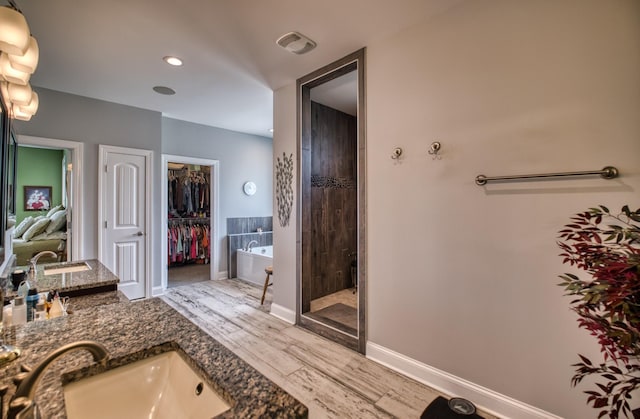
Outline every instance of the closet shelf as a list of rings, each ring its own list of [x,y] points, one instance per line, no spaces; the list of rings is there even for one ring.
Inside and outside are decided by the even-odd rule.
[[[194,221],[209,221],[211,217],[173,217],[168,219],[169,222],[175,222]]]

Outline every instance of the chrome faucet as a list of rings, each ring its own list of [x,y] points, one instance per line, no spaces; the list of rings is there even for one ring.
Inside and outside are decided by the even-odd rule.
[[[257,240],[252,240],[246,245],[245,250],[246,251],[250,252],[253,244],[259,244]]]
[[[49,365],[59,357],[68,352],[80,349],[86,349],[92,354],[95,362],[101,364],[104,368],[109,357],[109,353],[103,345],[94,341],[78,341],[63,346],[49,353],[44,360],[32,370],[20,374],[14,379],[19,381],[18,387],[9,404],[8,419],[26,418],[40,418],[40,413],[34,399],[36,391],[36,387],[41,377]]]
[[[51,251],[42,251],[37,254],[30,259],[30,267],[28,272],[29,276],[30,279],[34,279],[36,277],[37,273],[37,263],[40,257],[47,255],[49,255],[57,258],[58,256],[55,252]]]

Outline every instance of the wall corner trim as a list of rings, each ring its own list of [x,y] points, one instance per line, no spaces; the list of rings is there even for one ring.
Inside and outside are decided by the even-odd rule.
[[[227,279],[229,279],[228,272],[228,271],[224,270],[226,271],[218,271],[215,277],[216,280]]]
[[[294,311],[280,305],[272,303],[271,308],[270,314],[275,317],[288,323],[294,326],[296,319],[296,315]]]
[[[366,357],[374,361],[448,395],[465,398],[471,401],[480,409],[495,416],[525,419],[561,419],[560,417],[540,409],[478,385],[446,372],[425,364],[377,344],[367,341]]]
[[[156,286],[152,287],[152,297],[156,297],[159,296],[164,295],[164,290],[162,286]]]

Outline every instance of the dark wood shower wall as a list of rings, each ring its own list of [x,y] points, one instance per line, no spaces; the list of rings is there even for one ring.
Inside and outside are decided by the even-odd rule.
[[[310,210],[306,235],[311,240],[303,240],[303,289],[310,294],[304,300],[308,301],[325,296],[352,286],[351,271],[351,263],[357,250],[357,121],[355,117],[312,101],[311,108],[311,142],[310,149],[311,181],[303,182],[303,186],[311,189],[304,196],[308,197]],[[309,307],[303,307],[308,311]]]

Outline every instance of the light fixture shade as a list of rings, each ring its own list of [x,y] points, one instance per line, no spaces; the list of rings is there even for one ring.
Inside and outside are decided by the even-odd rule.
[[[12,103],[17,105],[24,106],[28,105],[31,100],[33,91],[29,84],[23,85],[8,83],[8,89],[9,99]]]
[[[6,109],[10,110],[11,108],[11,103],[9,99],[8,87],[8,83],[4,81],[0,81],[0,92],[2,96],[2,99],[5,105]]]
[[[0,50],[10,54],[19,55],[23,55],[29,46],[30,42],[30,31],[25,17],[18,11],[8,6],[0,7]]]
[[[31,100],[28,105],[24,106],[19,106],[20,110],[25,113],[27,114],[34,115],[36,114],[39,106],[39,99],[38,94],[34,91],[32,91],[32,95]]]
[[[31,74],[17,70],[12,67],[7,54],[5,53],[0,53],[0,74],[3,78],[5,80],[9,82],[22,85],[26,85],[29,81]]]
[[[12,68],[16,70],[33,74],[37,67],[39,59],[39,49],[37,41],[33,36],[31,36],[29,46],[24,55],[20,56],[20,55],[7,54]]]
[[[31,119],[32,115],[21,110],[19,106],[14,104],[12,107],[11,118],[16,119],[24,121],[28,121]]]

